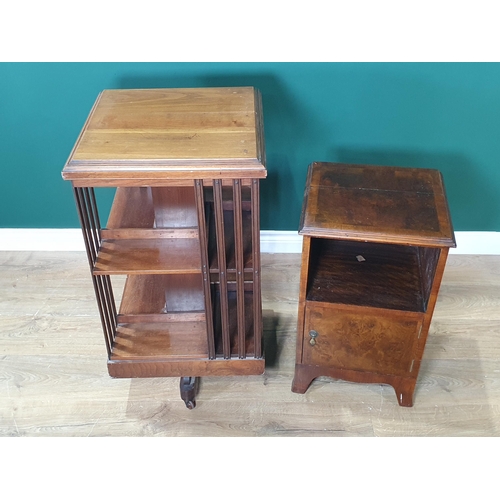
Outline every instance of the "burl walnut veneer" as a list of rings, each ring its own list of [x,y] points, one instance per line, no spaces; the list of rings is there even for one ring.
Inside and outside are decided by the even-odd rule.
[[[263,374],[259,220],[259,180],[266,177],[261,98],[256,88],[231,88],[105,90],[99,95],[61,175],[73,185],[106,343],[109,374],[114,377],[153,377],[180,376],[181,396],[188,408],[194,408],[196,377]],[[107,224],[101,227],[94,188],[117,187]],[[116,302],[110,275],[127,275],[120,303]]]
[[[298,317],[296,363],[292,391],[304,394],[315,377],[324,376],[355,382],[388,384],[394,387],[400,406],[412,406],[414,391],[429,329],[449,249],[456,246],[441,174],[437,170],[328,163],[314,163],[309,166],[299,233],[303,235],[303,244]]]

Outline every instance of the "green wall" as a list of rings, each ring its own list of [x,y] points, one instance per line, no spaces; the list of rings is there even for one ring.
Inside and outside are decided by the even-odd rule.
[[[262,184],[261,229],[297,230],[307,166],[311,161],[332,161],[437,168],[443,172],[455,230],[500,231],[500,64],[462,63],[1,63],[0,68],[0,165],[3,173],[0,188],[0,227],[78,227],[70,184],[62,180],[60,173],[97,94],[104,88],[189,87],[204,86],[257,86],[263,97],[268,177]]]

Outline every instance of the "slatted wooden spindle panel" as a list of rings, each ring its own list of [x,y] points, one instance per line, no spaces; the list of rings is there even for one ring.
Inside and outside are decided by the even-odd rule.
[[[104,334],[108,357],[111,355],[111,349],[114,341],[117,323],[116,322],[117,313],[110,278],[109,276],[97,276],[92,273],[97,257],[100,245],[100,224],[95,196],[93,188],[74,188],[75,199],[80,220],[95,292],[102,325]]]

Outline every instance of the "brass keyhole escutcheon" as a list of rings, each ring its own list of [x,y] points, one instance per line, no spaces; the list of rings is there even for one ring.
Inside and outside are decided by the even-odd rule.
[[[311,346],[317,345],[316,344],[316,337],[318,337],[318,335],[317,331],[313,330],[312,329],[309,333],[310,338],[311,337],[309,342]]]

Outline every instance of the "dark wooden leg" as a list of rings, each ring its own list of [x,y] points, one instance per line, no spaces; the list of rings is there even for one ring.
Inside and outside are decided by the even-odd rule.
[[[295,365],[295,374],[292,385],[292,392],[297,393],[304,394],[312,382],[317,376],[317,374],[311,370],[309,366],[305,365]]]
[[[196,405],[195,399],[198,382],[198,377],[180,377],[180,391],[181,399],[185,402],[187,409],[194,409]]]

